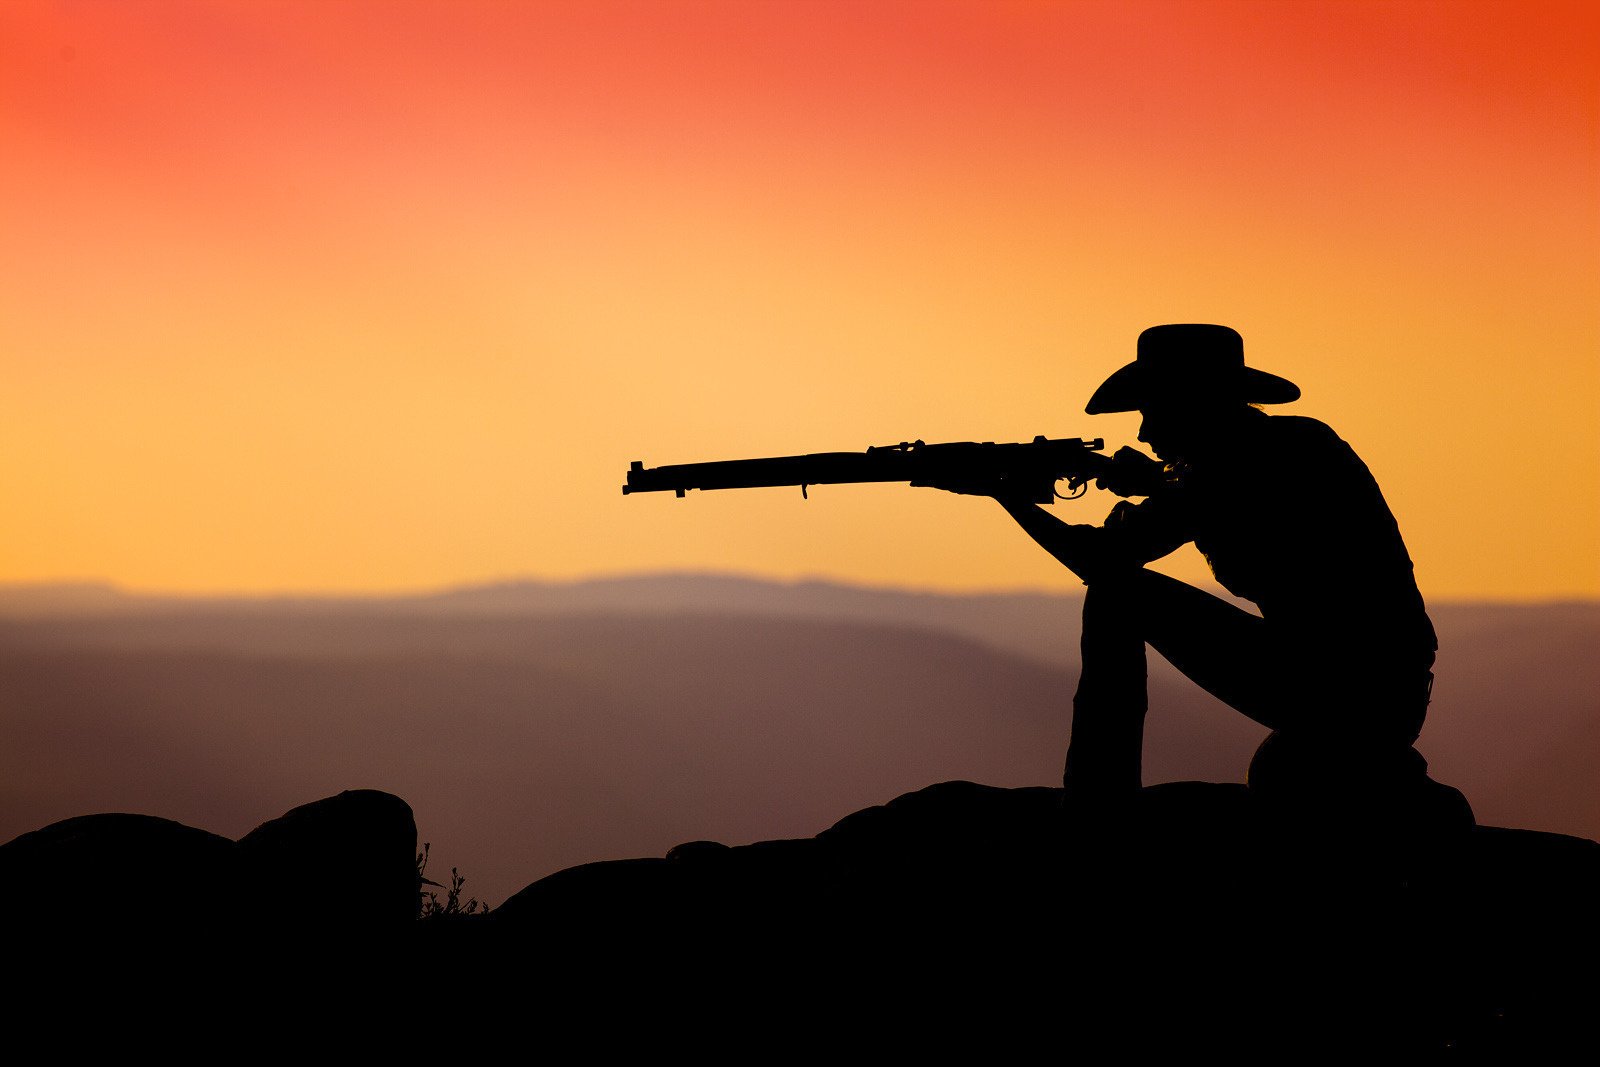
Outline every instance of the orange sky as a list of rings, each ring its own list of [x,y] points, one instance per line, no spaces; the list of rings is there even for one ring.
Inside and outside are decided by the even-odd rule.
[[[1305,399],[1287,409],[1331,422],[1380,477],[1430,597],[1600,597],[1600,21],[1592,4],[1395,3],[112,3],[14,1],[0,6],[0,505],[0,582],[102,577],[136,588],[186,591],[397,590],[516,576],[567,577],[658,569],[715,569],[945,588],[1077,586],[987,502],[887,485],[626,499],[618,491],[626,466],[853,448],[905,439],[1134,438],[1136,416],[1083,416],[1084,399],[1154,322],[1217,320],[1243,332],[1249,362],[1298,381]],[[1103,518],[1110,497],[1058,506],[1082,522]],[[1202,573],[1193,555],[1171,562],[1174,574]]]

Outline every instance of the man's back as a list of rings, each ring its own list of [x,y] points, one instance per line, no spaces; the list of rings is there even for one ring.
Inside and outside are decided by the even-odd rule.
[[[1326,425],[1312,418],[1251,413],[1225,448],[1182,472],[1179,487],[1195,544],[1206,557],[1219,583],[1236,595],[1257,603],[1268,620],[1296,628],[1347,634],[1352,625],[1413,648],[1435,649],[1437,645],[1398,525],[1371,473],[1355,452]]]

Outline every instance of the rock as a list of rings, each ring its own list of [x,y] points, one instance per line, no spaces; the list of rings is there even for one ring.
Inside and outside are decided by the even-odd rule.
[[[1244,786],[1178,782],[1149,788],[1115,818],[1075,819],[1056,789],[1003,789],[951,781],[854,813],[812,839],[735,846],[690,841],[661,858],[590,864],[537,881],[491,914],[492,926],[556,973],[575,973],[598,958],[621,974],[654,967],[661,996],[736,997],[751,989],[801,997],[819,988],[867,999],[886,1021],[947,1001],[958,1014],[980,1004],[1044,1038],[1072,1033],[1079,1052],[1356,1050],[1384,1047],[1421,1056],[1451,1050],[1488,1054],[1555,1046],[1581,1033],[1595,996],[1600,940],[1592,903],[1600,889],[1600,844],[1553,834],[1462,826],[1456,818],[1427,846],[1397,853],[1392,835],[1363,851],[1361,834],[1286,833],[1281,811],[1267,812]],[[1031,999],[1048,1006],[1045,1015],[1016,1017],[1014,1005]]]
[[[237,845],[229,839],[170,820],[140,814],[108,813],[74,817],[22,835],[0,847],[0,892],[5,895],[7,916],[28,915],[35,924],[115,926],[131,930],[185,924],[218,922],[233,909],[242,883]]]
[[[295,808],[257,827],[238,842],[245,868],[257,888],[257,899],[264,918],[288,923],[307,922],[325,925],[366,925],[410,922],[418,917],[420,882],[416,864],[417,832],[411,807],[398,796],[375,790],[351,790]]]
[[[0,847],[0,886],[10,915],[131,930],[175,925],[227,924],[242,929],[285,922],[359,926],[412,921],[418,915],[419,883],[416,861],[416,831],[410,807],[399,796],[372,790],[353,790],[299,807],[258,827],[238,842],[164,818],[122,813],[80,816],[27,833]]]

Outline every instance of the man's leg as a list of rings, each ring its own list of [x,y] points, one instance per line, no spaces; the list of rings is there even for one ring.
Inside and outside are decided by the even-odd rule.
[[[1266,622],[1259,616],[1200,589],[1155,572],[1145,570],[1138,573],[1135,600],[1139,603],[1141,632],[1145,640],[1185,676],[1224,703],[1269,729],[1280,729],[1295,697],[1289,651],[1273,635]]]
[[[1130,797],[1142,786],[1141,769],[1143,726],[1148,703],[1145,640],[1137,622],[1138,609],[1121,583],[1094,583],[1085,593],[1081,642],[1081,673],[1073,701],[1072,727],[1064,774],[1064,786],[1069,800],[1088,803],[1098,801],[1113,803]]]
[[[1073,723],[1064,776],[1065,793],[1075,802],[1116,804],[1130,799],[1140,789],[1143,729],[1148,700],[1145,643],[1151,644],[1186,675],[1230,705],[1270,727],[1281,692],[1262,619],[1218,598],[1155,572],[1142,569],[1090,582],[1085,597],[1081,645],[1082,668],[1073,706]]]

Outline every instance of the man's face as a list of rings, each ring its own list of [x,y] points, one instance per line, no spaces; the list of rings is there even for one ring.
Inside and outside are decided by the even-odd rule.
[[[1167,462],[1193,461],[1197,450],[1202,448],[1207,435],[1208,420],[1203,409],[1196,406],[1177,403],[1151,404],[1140,409],[1142,418],[1138,439],[1149,445],[1158,457]]]
[[[1202,392],[1150,403],[1140,409],[1143,417],[1138,439],[1147,444],[1163,460],[1170,463],[1192,463],[1205,461],[1209,455],[1228,448],[1242,416],[1250,413],[1250,408],[1242,403]]]

